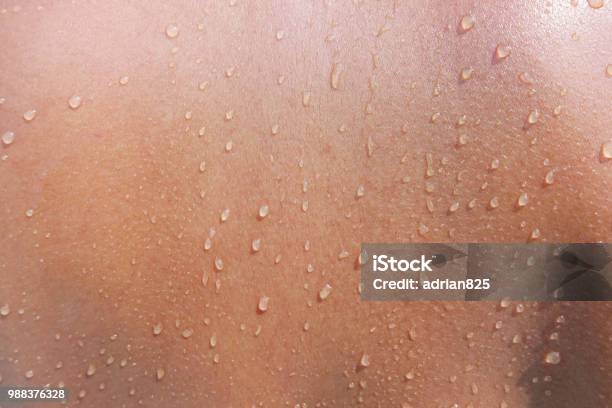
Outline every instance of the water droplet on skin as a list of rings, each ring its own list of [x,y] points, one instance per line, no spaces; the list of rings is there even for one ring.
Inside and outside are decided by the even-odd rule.
[[[517,200],[517,207],[520,208],[526,206],[529,200],[527,193],[521,193]]]
[[[308,200],[304,200],[302,203],[302,204],[301,208],[303,212],[307,212],[308,208],[309,208],[309,204]]]
[[[331,293],[332,289],[331,285],[330,285],[326,283],[323,287],[319,292],[319,299],[322,301],[326,300],[329,296]]]
[[[207,237],[204,242],[204,250],[207,251],[211,249],[212,245],[212,240],[208,237]]]
[[[177,37],[179,35],[179,31],[178,27],[174,24],[168,24],[165,31],[167,37],[172,39]]]
[[[368,135],[368,137],[366,145],[367,151],[367,155],[368,157],[372,157],[374,151],[375,145],[373,139],[371,135]]]
[[[522,83],[527,84],[533,84],[534,82],[534,80],[530,74],[526,72],[523,72],[519,74],[519,79]]]
[[[341,78],[342,75],[344,70],[344,66],[340,63],[334,63],[332,67],[332,69],[330,77],[330,82],[332,89],[337,90],[339,89]]]
[[[81,97],[77,95],[74,95],[70,97],[68,101],[69,107],[74,110],[78,109],[81,105],[82,101]]]
[[[89,364],[89,365],[86,372],[87,377],[90,377],[94,375],[96,371],[96,368],[94,364]]]
[[[187,111],[184,116],[185,120],[191,120],[193,116],[193,115],[192,111]]]
[[[33,370],[30,370],[26,371],[24,375],[26,379],[30,379],[33,378],[34,374]]]
[[[361,357],[359,361],[359,367],[365,368],[370,366],[370,359],[369,355],[364,353]]]
[[[462,32],[466,32],[470,30],[474,27],[475,23],[475,19],[470,15],[466,15],[461,18],[460,23],[460,28]]]
[[[121,78],[120,76],[119,83],[121,85],[126,85],[129,81],[129,77],[127,76],[122,76]]]
[[[456,202],[452,203],[448,210],[448,212],[452,214],[458,210],[460,205],[459,202]]]
[[[251,244],[251,248],[253,252],[259,252],[261,248],[261,239],[257,238],[259,239],[254,239]]]
[[[13,143],[15,139],[15,133],[11,131],[7,131],[2,135],[1,140],[2,138],[2,143],[7,146]]]
[[[419,235],[424,237],[429,232],[429,228],[424,224],[420,224],[418,227],[418,233]]]
[[[538,120],[540,115],[539,116],[539,111],[536,109],[534,109],[528,114],[527,119],[527,126],[535,124]]]
[[[214,334],[210,337],[209,344],[211,348],[215,348],[217,344],[217,338],[216,334]]]
[[[464,81],[467,81],[472,78],[473,72],[474,74],[474,69],[470,67],[462,69],[462,70],[460,74],[460,78]]]
[[[86,395],[86,391],[84,390],[80,390],[78,394],[78,397],[79,399],[83,399]]]
[[[157,336],[161,334],[163,330],[163,326],[162,323],[158,323],[154,325],[152,329],[154,337],[155,336]]]
[[[226,222],[228,219],[230,215],[230,209],[227,209],[227,208],[223,210],[220,215],[220,221],[222,222]]]
[[[364,196],[365,194],[365,189],[363,185],[359,185],[356,191],[356,198],[358,199]]]
[[[164,378],[165,374],[165,370],[162,368],[157,368],[156,371],[156,377],[157,381],[161,381]]]
[[[306,107],[310,105],[311,94],[312,93],[308,91],[304,91],[302,97],[302,104],[305,108]]]
[[[205,161],[201,161],[199,165],[199,171],[203,173],[206,169],[206,163]]]
[[[204,91],[208,86],[209,82],[207,81],[202,81],[204,82],[200,82],[198,86],[199,90]]]
[[[283,39],[285,34],[283,30],[278,30],[280,31],[277,31],[276,35],[276,39],[278,40],[282,40]]]
[[[181,336],[185,339],[186,339],[190,338],[193,334],[193,329],[192,329],[189,328],[182,331]]]
[[[258,311],[261,313],[263,313],[267,311],[268,310],[269,302],[270,298],[266,296],[261,296],[258,303]]]
[[[218,257],[216,257],[214,263],[215,269],[218,271],[222,271],[224,267],[224,263],[222,259]]]
[[[225,151],[229,153],[230,152],[232,151],[233,147],[233,143],[232,141],[228,141],[225,146]]]
[[[540,238],[541,234],[540,230],[538,228],[534,228],[536,229],[533,229],[530,235],[530,240],[536,240]]]
[[[468,136],[464,134],[460,134],[462,135],[459,135],[456,142],[456,146],[458,147],[465,146],[468,142]]]
[[[612,140],[608,140],[610,141],[604,142],[601,146],[600,153],[600,157],[602,161],[604,161],[612,159]]]
[[[499,199],[496,197],[494,197],[490,199],[489,204],[489,208],[491,209],[495,209],[499,207]]]
[[[591,8],[596,9],[603,7],[604,3],[604,1],[602,0],[588,0],[588,3]]]
[[[232,119],[233,119],[234,115],[234,111],[232,110],[230,110],[226,112],[225,116],[225,120],[228,121]]]
[[[560,116],[562,112],[563,109],[561,105],[557,105],[553,110],[553,116],[556,117]]]
[[[496,59],[501,61],[502,60],[506,59],[511,53],[511,48],[508,46],[500,44],[499,43],[496,47],[495,53]]]
[[[439,118],[441,115],[441,113],[440,112],[436,112],[431,116],[430,121],[431,123],[435,123]]]
[[[268,205],[261,205],[258,212],[258,218],[260,219],[264,219],[269,213],[269,209]]]
[[[554,182],[554,174],[555,176],[554,170],[549,170],[551,171],[547,172],[544,178],[544,184],[547,185],[552,185]]]
[[[0,316],[5,317],[9,315],[10,313],[10,307],[8,304],[4,304],[4,305],[0,307]]]
[[[23,119],[27,122],[31,122],[35,117],[37,113],[37,111],[33,109],[26,111],[23,115]]]
[[[546,354],[544,359],[545,363],[554,365],[559,364],[561,360],[561,356],[559,352],[555,351],[551,351]]]
[[[234,74],[235,70],[235,68],[236,67],[232,66],[228,68],[227,68],[225,72],[225,74],[227,78],[231,78]]]

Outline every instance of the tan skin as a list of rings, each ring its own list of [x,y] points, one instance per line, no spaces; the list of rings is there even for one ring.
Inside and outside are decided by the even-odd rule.
[[[346,3],[215,2],[196,6],[191,2],[148,3],[94,2],[24,4],[19,10],[3,1],[0,28],[3,58],[0,64],[0,132],[15,131],[16,141],[1,148],[0,177],[0,305],[9,305],[10,313],[0,319],[0,373],[3,385],[64,385],[71,393],[68,406],[226,407],[279,406],[451,407],[605,407],[612,397],[610,303],[525,303],[523,309],[486,302],[371,303],[359,300],[356,260],[361,242],[610,242],[611,162],[602,157],[601,146],[612,138],[612,80],[605,71],[612,58],[612,17],[609,4],[595,10],[583,1],[530,4],[469,2],[408,4],[398,2]],[[559,365],[545,365],[542,357],[552,349],[563,357]],[[463,33],[460,21],[465,14],[475,17],[475,26]],[[498,44],[511,46],[511,55],[500,59],[494,54]],[[334,288],[326,301],[318,301],[318,292],[327,283]],[[529,195],[528,205],[517,210],[516,201],[523,191]],[[176,24],[180,35],[170,39],[165,32],[168,24]],[[256,310],[261,296],[270,298],[267,312]],[[210,250],[203,250],[210,228],[216,229]],[[77,110],[68,106],[72,94],[83,98]],[[21,115],[34,108],[37,116],[28,123]],[[369,355],[369,367],[357,368],[363,353]],[[432,156],[432,177],[427,176],[426,155]],[[528,116],[536,108],[540,116],[529,126]],[[258,218],[261,205],[269,205],[269,215]],[[462,81],[461,71],[472,67],[471,78]],[[223,259],[223,271],[215,271],[215,258]],[[254,239],[261,239],[260,251],[251,250]],[[220,222],[224,208],[230,210],[228,220]],[[333,66],[340,63],[336,83]],[[544,181],[552,169],[554,182]]]

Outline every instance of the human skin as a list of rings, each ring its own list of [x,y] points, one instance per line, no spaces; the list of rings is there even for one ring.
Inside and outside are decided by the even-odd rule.
[[[0,147],[0,306],[8,305],[7,315],[0,317],[0,385],[63,385],[71,392],[67,406],[228,407],[266,406],[471,407],[607,407],[612,396],[610,303],[514,303],[504,308],[497,302],[367,302],[359,299],[357,258],[361,242],[609,242],[611,234],[611,164],[601,149],[612,137],[612,80],[605,70],[612,61],[612,17],[610,5],[595,9],[583,1],[536,2],[238,2],[78,2],[0,2],[2,57],[0,64],[0,133],[15,132],[15,142]],[[560,352],[560,364],[546,364],[543,357],[550,351]],[[507,58],[495,57],[498,43],[512,48]],[[471,30],[461,30],[462,16],[476,19]],[[334,289],[324,301],[318,293],[328,283]],[[68,105],[73,94],[83,98],[76,110]],[[263,296],[270,298],[267,311],[257,310]],[[204,250],[211,227],[215,230],[211,249]],[[528,193],[528,204],[517,208],[520,193]],[[178,37],[166,35],[168,25],[177,25]],[[22,115],[35,108],[35,119],[26,122]],[[461,79],[461,71],[473,67],[470,79]],[[214,268],[216,258],[224,260],[222,272]],[[264,204],[270,208],[267,217],[257,214]],[[258,252],[251,247],[255,239],[262,239]],[[530,125],[529,116],[535,109],[539,115]]]

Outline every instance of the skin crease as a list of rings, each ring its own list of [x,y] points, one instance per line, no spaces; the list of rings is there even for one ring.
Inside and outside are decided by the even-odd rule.
[[[25,3],[1,2],[0,131],[13,130],[17,139],[9,146],[2,146],[0,168],[0,305],[10,305],[10,314],[0,319],[0,385],[64,385],[71,393],[67,406],[228,407],[269,406],[470,407],[607,407],[612,396],[610,303],[535,303],[513,304],[449,302],[376,303],[359,301],[357,258],[361,242],[526,242],[537,227],[541,242],[610,242],[610,162],[600,158],[601,145],[612,138],[612,79],[604,73],[612,58],[612,17],[609,4],[594,10],[585,2],[430,2],[239,2],[235,3],[78,1]],[[458,29],[462,15],[472,15],[477,23],[467,33]],[[561,364],[549,366],[542,361],[548,351],[560,351]],[[510,45],[512,54],[503,60],[494,58],[498,43]],[[271,298],[266,313],[256,311],[261,295]],[[518,210],[515,203],[522,192],[529,194],[528,206]],[[325,302],[317,299],[325,283],[334,287]],[[210,251],[203,250],[210,227],[216,231]],[[67,106],[72,94],[83,98],[77,110]],[[539,121],[526,127],[527,115],[537,108]],[[470,66],[474,71],[469,81],[460,80],[460,72]],[[167,25],[176,24],[180,35],[168,39]],[[426,154],[431,154],[434,176],[427,177]],[[38,112],[31,123],[21,117],[32,108]],[[526,71],[534,78],[531,85],[518,79]],[[369,367],[357,367],[364,353],[369,356]],[[258,210],[268,204],[269,215],[259,220]],[[553,169],[555,182],[546,186],[544,178]],[[213,269],[216,257],[223,259],[223,271]],[[251,251],[253,239],[261,239],[261,250]],[[499,208],[488,208],[491,198],[498,197]],[[163,323],[161,335],[152,334],[156,323]],[[467,145],[457,146],[459,136],[467,135]],[[220,222],[222,210],[230,209],[228,220]],[[455,213],[447,212],[455,201],[461,205]],[[341,73],[335,88],[334,63]],[[492,160],[499,159],[499,169],[490,170]]]

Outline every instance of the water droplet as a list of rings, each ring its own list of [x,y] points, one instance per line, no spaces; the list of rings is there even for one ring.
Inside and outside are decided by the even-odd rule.
[[[231,78],[234,74],[235,70],[235,68],[236,67],[232,66],[228,68],[227,68],[225,72],[225,74],[227,78]]]
[[[156,324],[155,324],[152,329],[154,336],[157,336],[161,334],[163,330],[163,326],[161,322]]]
[[[364,196],[365,194],[365,189],[363,185],[359,185],[356,191],[356,198],[358,199]]]
[[[535,124],[538,120],[540,115],[538,110],[536,109],[534,109],[528,114],[527,119],[527,126]]]
[[[0,316],[5,317],[9,315],[10,313],[10,307],[8,304],[4,304],[4,305],[0,307]]]
[[[194,333],[193,329],[189,328],[183,330],[181,334],[182,337],[186,339],[190,338],[193,334]]]
[[[33,370],[29,370],[25,372],[25,378],[27,379],[29,379],[33,378],[34,374]]]
[[[200,172],[204,172],[206,169],[206,163],[205,161],[201,161],[199,165],[199,170]]]
[[[551,364],[555,365],[560,363],[561,359],[561,356],[559,352],[555,351],[549,351],[545,356],[544,360],[547,364]]]
[[[531,233],[530,236],[530,240],[536,240],[540,238],[541,234],[540,230],[538,228],[534,228]]]
[[[459,202],[455,202],[453,203],[452,203],[448,210],[449,213],[453,213],[457,211],[458,210],[460,205]]]
[[[209,342],[209,344],[211,348],[215,348],[217,344],[217,338],[216,334],[214,334],[210,337]]]
[[[176,24],[168,24],[165,31],[168,38],[176,38],[179,34],[179,30]]]
[[[603,7],[604,3],[604,1],[602,0],[588,0],[588,3],[591,8],[596,9]]]
[[[204,91],[208,86],[209,82],[207,81],[202,81],[204,82],[200,82],[198,86],[199,90]]]
[[[88,367],[86,373],[87,377],[90,377],[94,375],[96,371],[96,367],[92,362]]]
[[[418,233],[420,236],[424,236],[429,232],[429,228],[424,224],[421,223],[418,227]]]
[[[610,140],[603,143],[602,143],[600,151],[600,157],[602,161],[612,159],[612,140]]]
[[[304,91],[302,97],[302,103],[304,107],[310,106],[311,92],[308,91]]]
[[[121,78],[120,76],[119,83],[121,85],[126,85],[129,81],[129,77],[127,76],[122,76]]]
[[[557,117],[561,115],[563,109],[561,105],[557,105],[553,110],[553,116]]]
[[[261,239],[257,238],[259,239],[254,239],[251,244],[251,248],[253,252],[257,252],[260,251],[261,247]]]
[[[499,168],[500,163],[499,159],[493,159],[491,162],[490,166],[490,170],[495,170]]]
[[[369,366],[370,364],[370,359],[369,355],[364,353],[361,357],[359,361],[359,366],[363,368],[365,368]]]
[[[7,146],[13,143],[15,139],[15,133],[11,131],[6,131],[2,136],[1,138],[4,145],[8,145]]]
[[[323,286],[323,287],[319,292],[319,299],[322,301],[326,300],[329,296],[330,295],[332,290],[332,286],[327,283]]]
[[[496,47],[495,54],[497,60],[502,60],[508,57],[511,53],[511,48],[508,46],[500,44],[499,43]]]
[[[35,117],[37,113],[38,112],[34,109],[26,111],[23,115],[23,119],[27,122],[31,122]]]
[[[495,209],[499,207],[499,199],[496,197],[492,197],[489,202],[489,208],[491,209]]]
[[[211,238],[207,237],[204,242],[204,250],[207,251],[211,249],[212,247],[212,242]]]
[[[334,63],[332,67],[331,75],[330,78],[330,82],[332,89],[336,90],[339,89],[341,78],[342,75],[344,70],[344,66],[340,63]]]
[[[269,302],[270,298],[266,296],[261,296],[258,303],[258,311],[262,313],[266,312],[268,310]]]
[[[466,32],[470,30],[474,27],[475,23],[475,19],[470,15],[466,15],[461,18],[460,23],[460,28],[462,32]]]
[[[460,76],[463,81],[467,81],[467,80],[471,79],[472,76],[474,72],[474,69],[470,67],[468,67],[461,70]]]
[[[220,221],[222,222],[226,222],[228,219],[230,215],[230,209],[227,208],[223,210],[220,215]]]
[[[234,115],[234,111],[232,110],[230,110],[225,113],[225,117],[226,121],[230,121],[229,120],[233,119]]]
[[[233,143],[231,140],[227,142],[225,146],[225,151],[229,153],[230,152],[232,151],[233,147]]]
[[[222,271],[224,267],[224,263],[222,259],[218,257],[216,257],[214,263],[215,269],[218,271]]]
[[[513,344],[517,344],[522,342],[522,338],[521,335],[517,334],[513,336],[512,342]]]
[[[277,31],[276,35],[276,39],[278,40],[282,40],[283,39],[285,34],[283,30],[278,30],[280,31]]]
[[[160,381],[164,378],[165,374],[165,370],[162,368],[157,368],[156,373],[156,377],[157,381]]]
[[[68,101],[69,107],[74,110],[78,109],[80,106],[82,102],[82,101],[81,97],[77,95],[74,95],[70,97]]]
[[[525,192],[521,193],[517,200],[517,207],[520,208],[526,206],[529,200],[527,193],[523,193]]]
[[[438,120],[441,115],[441,113],[439,112],[435,112],[430,118],[430,122],[433,123],[434,123]]]
[[[522,83],[527,84],[533,84],[534,82],[534,80],[532,76],[527,72],[523,72],[519,74],[519,79]]]
[[[554,178],[555,174],[554,170],[549,170],[551,171],[547,172],[544,178],[544,184],[547,185],[552,185],[554,182]]]
[[[258,213],[258,218],[261,219],[265,218],[269,213],[269,209],[268,205],[267,205],[263,204],[265,205],[260,206]]]

